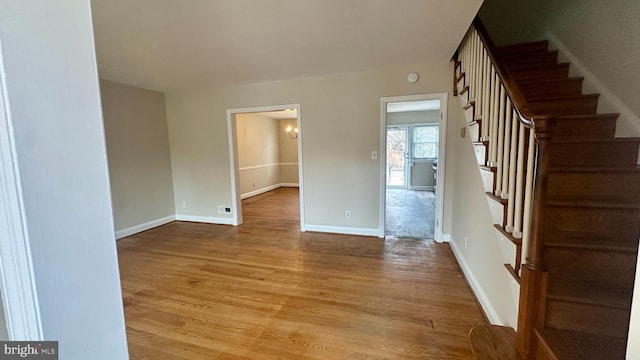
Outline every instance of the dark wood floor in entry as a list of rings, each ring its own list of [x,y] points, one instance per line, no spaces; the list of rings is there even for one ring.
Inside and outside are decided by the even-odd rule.
[[[472,326],[486,323],[470,290],[456,264],[449,246],[428,240],[402,240],[299,232],[298,220],[280,220],[255,217],[240,227],[180,222],[175,222],[119,241],[118,246],[128,339],[131,359],[469,359],[471,355],[467,335]]]

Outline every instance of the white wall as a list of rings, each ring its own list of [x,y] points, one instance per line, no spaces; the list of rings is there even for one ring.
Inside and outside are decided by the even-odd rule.
[[[289,126],[294,130],[297,126],[297,119],[278,119],[279,150],[280,172],[280,182],[284,184],[299,184],[298,159],[298,139],[292,139],[287,135],[286,130]]]
[[[252,192],[279,186],[280,182],[279,147],[278,120],[258,114],[236,114],[236,125],[238,160],[240,179],[240,190],[243,197]]]
[[[171,170],[170,155],[164,95],[160,93],[113,82],[101,80],[100,85],[109,167],[114,223],[117,234],[127,235],[131,233],[148,229],[157,221],[169,218],[175,215],[175,208]]]
[[[0,5],[0,27],[7,80],[7,93],[14,130],[16,150],[42,324],[45,340],[60,340],[61,358],[74,360],[95,359],[128,359],[127,347],[110,197],[105,145],[89,0],[54,1],[44,0],[22,1],[1,0]]]
[[[546,38],[546,33],[551,32],[565,44],[571,52],[627,106],[636,114],[640,114],[640,104],[636,95],[640,89],[640,74],[637,70],[640,66],[640,46],[636,46],[640,39],[640,2],[628,0],[599,1],[595,0],[567,0],[561,1],[543,0],[512,1],[508,0],[485,0],[479,14],[495,43],[499,45]],[[507,16],[510,21],[503,21]]]
[[[191,205],[185,210],[188,215],[209,217],[218,216],[216,206],[231,204],[228,144],[227,145],[226,109],[296,103],[301,104],[301,139],[304,153],[305,216],[307,224],[375,230],[379,228],[379,160],[370,160],[371,150],[379,150],[380,97],[450,91],[451,63],[437,63],[384,69],[376,71],[330,75],[310,78],[278,81],[223,88],[168,93],[166,97],[176,202],[186,201]],[[420,72],[421,80],[416,84],[407,83],[406,74],[412,71]],[[344,210],[352,210],[352,220],[345,219]],[[450,204],[451,192],[445,193],[445,203]],[[449,220],[445,216],[444,230],[448,232]]]
[[[628,337],[627,350],[627,360],[636,360],[640,359],[640,341],[637,340],[640,339],[640,275],[640,262],[638,262],[636,269],[636,275],[633,296],[634,301],[631,313],[631,319]]]
[[[447,169],[453,167],[455,172],[452,217],[454,223],[451,230],[451,236],[452,246],[457,250],[463,267],[471,271],[474,278],[468,278],[471,285],[482,290],[482,294],[477,294],[483,304],[486,314],[497,323],[514,327],[517,323],[517,298],[513,296],[512,279],[504,267],[504,262],[498,238],[493,223],[470,137],[460,138],[460,131],[451,131],[455,134],[449,143],[454,149],[456,156],[455,162],[447,164]],[[450,116],[454,116],[457,130],[465,125],[464,115],[458,101],[454,101],[457,108],[450,112]],[[468,243],[465,249],[465,237]],[[515,259],[515,250],[512,255]]]

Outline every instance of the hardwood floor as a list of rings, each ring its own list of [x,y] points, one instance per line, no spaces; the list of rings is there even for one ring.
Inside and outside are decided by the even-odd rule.
[[[486,322],[447,245],[427,240],[404,240],[299,232],[299,219],[278,219],[246,214],[244,224],[238,227],[197,223],[175,222],[120,240],[118,246],[128,339],[131,359],[469,359],[471,355],[467,334],[472,327]],[[276,205],[278,193],[264,197]]]

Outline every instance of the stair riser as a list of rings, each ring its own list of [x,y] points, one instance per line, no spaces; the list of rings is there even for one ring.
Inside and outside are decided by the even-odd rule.
[[[523,69],[525,68],[512,70],[511,74],[514,80],[519,81],[553,79],[563,79],[568,77],[569,73],[569,66],[553,66],[551,67],[546,67]]]
[[[618,294],[623,294],[630,299],[632,295],[636,263],[637,257],[635,253],[628,253],[609,251],[602,251],[578,249],[556,248],[547,247],[544,251],[544,257],[547,271],[553,275],[549,277],[549,285],[548,294],[560,293],[573,296],[582,296],[578,294],[568,294],[567,290],[573,282],[587,284],[595,290],[589,295],[596,296],[599,291],[607,292],[614,288]]]
[[[560,137],[570,136],[576,138],[578,137],[584,140],[601,140],[612,139],[615,137],[616,117],[614,116],[604,117],[606,116],[592,117],[585,116],[584,118],[568,119],[559,119],[552,131],[552,137],[562,136]]]
[[[469,136],[472,142],[476,142],[480,140],[480,125],[479,123],[475,123],[473,124],[468,126],[467,128]]]
[[[597,173],[591,172],[581,173],[553,172],[548,174],[547,183],[547,194],[551,196],[557,195],[561,196],[594,197],[600,197],[613,198],[622,196],[627,199],[632,198],[640,199],[640,173],[626,173],[622,172],[618,173]]]
[[[488,153],[485,145],[478,144],[474,144],[474,150],[476,157],[476,158],[478,165],[486,165],[488,158],[487,160]]]
[[[573,207],[561,207],[547,206],[545,217],[545,230],[574,231],[581,231],[599,233],[614,232],[618,232],[620,228],[631,228],[638,229],[640,221],[640,212],[636,209],[587,208]]]
[[[595,114],[597,110],[598,99],[594,97],[584,97],[580,98],[564,99],[560,98],[553,100],[538,101],[538,100],[529,101],[529,107],[532,112],[537,113],[555,114],[564,115],[584,115]]]
[[[547,97],[552,96],[559,96],[580,95],[582,90],[582,79],[567,79],[565,80],[559,80],[548,83],[532,83],[519,85],[519,89],[525,98]]]
[[[550,160],[551,166],[572,165],[633,165],[637,163],[638,153],[638,142],[629,141],[623,142],[605,142],[583,143],[552,143],[549,147]]]
[[[502,56],[502,60],[505,65],[510,69],[516,69],[520,67],[537,66],[537,65],[544,66],[548,66],[557,64],[558,52],[556,51],[549,51],[545,52],[535,53],[521,55],[523,54],[510,55]]]
[[[592,305],[552,300],[548,300],[546,309],[545,326],[551,328],[584,332],[594,334],[623,338],[627,337],[630,310],[625,310]]]
[[[496,52],[502,56],[506,56],[516,54],[524,54],[536,52],[548,52],[548,41],[540,41],[538,42],[533,42],[497,47]]]

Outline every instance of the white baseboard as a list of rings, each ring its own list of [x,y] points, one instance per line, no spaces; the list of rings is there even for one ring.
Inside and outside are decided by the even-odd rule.
[[[277,189],[281,187],[299,187],[299,183],[281,183],[273,185],[272,185],[256,190],[243,194],[241,194],[241,199],[245,199],[248,198]]]
[[[243,194],[241,194],[241,199],[245,199],[251,197],[274,190],[282,186],[280,184],[277,184],[269,186],[256,190]]]
[[[378,237],[379,233],[379,229],[366,228],[341,227],[318,225],[313,225],[305,224],[305,231],[319,232],[328,233],[334,233],[341,234],[354,235],[371,236]]]
[[[451,235],[449,234],[442,234],[442,242],[447,242],[447,243],[451,242]]]
[[[640,118],[626,105],[594,74],[580,62],[577,58],[561,40],[550,31],[546,35],[552,48],[559,50],[561,61],[569,61],[571,64],[571,69],[575,74],[584,78],[583,87],[583,92],[595,92],[600,93],[598,112],[610,112],[619,113],[618,124],[616,131],[616,136],[621,137],[632,137],[640,135]]]
[[[116,240],[118,240],[128,236],[154,228],[171,222],[176,220],[176,215],[171,215],[161,218],[157,219],[141,224],[137,225],[124,229],[115,231]]]
[[[475,277],[471,269],[454,241],[450,241],[450,245],[459,265],[463,272],[475,295],[489,320],[491,324],[504,326],[505,324],[500,318],[496,310],[492,305],[477,279]],[[454,240],[450,237],[449,235],[449,240]]]
[[[229,225],[233,225],[233,219],[231,218],[209,217],[199,216],[187,215],[183,215],[177,214],[175,220],[181,221],[196,222],[216,224]]]

